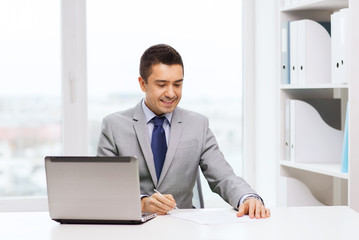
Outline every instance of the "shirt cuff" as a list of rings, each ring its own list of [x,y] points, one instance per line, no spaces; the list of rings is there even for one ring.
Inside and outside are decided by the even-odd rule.
[[[239,207],[242,203],[243,205],[243,203],[246,199],[251,197],[255,198],[259,198],[257,199],[261,200],[262,204],[265,205],[263,200],[259,195],[252,193],[251,194],[247,194],[243,195],[240,199],[237,207]]]

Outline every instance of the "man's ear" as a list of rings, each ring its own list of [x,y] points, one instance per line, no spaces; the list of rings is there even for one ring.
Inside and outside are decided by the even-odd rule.
[[[146,92],[146,83],[144,79],[140,76],[138,79],[140,87],[143,92]]]

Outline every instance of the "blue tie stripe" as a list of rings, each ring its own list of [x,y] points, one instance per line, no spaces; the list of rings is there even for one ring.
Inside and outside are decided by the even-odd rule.
[[[154,128],[152,133],[152,137],[151,146],[153,154],[156,173],[157,179],[159,179],[165,159],[167,148],[166,137],[165,132],[162,125],[165,119],[165,117],[159,117],[157,116],[152,119],[154,122]]]

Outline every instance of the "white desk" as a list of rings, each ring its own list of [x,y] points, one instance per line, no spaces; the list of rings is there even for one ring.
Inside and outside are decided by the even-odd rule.
[[[169,239],[174,240],[203,239],[207,240],[222,239],[269,239],[273,240],[282,239],[298,239],[302,240],[315,239],[335,240],[342,239],[346,240],[355,239],[359,239],[359,213],[347,207],[295,207],[290,208],[281,208],[271,209],[272,214],[271,218],[267,219],[233,224],[209,225],[203,225],[167,216],[159,216],[152,220],[144,224],[138,225],[62,225],[51,220],[47,212],[34,212],[28,213],[24,212],[0,213],[0,240],[22,239],[51,240],[70,240],[74,239],[78,240],[85,239],[87,240],[98,239],[104,240],[109,239],[139,239],[143,240],[148,239]]]

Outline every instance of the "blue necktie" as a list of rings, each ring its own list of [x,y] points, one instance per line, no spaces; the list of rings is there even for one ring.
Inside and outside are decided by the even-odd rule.
[[[165,158],[167,150],[167,146],[165,132],[162,126],[163,123],[165,119],[165,117],[159,117],[157,116],[153,118],[154,124],[154,128],[152,133],[152,137],[151,146],[153,154],[155,167],[156,171],[157,179],[159,179],[161,173]]]

